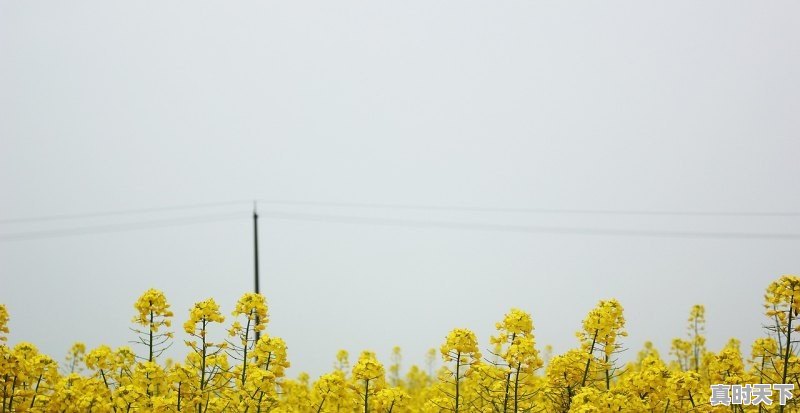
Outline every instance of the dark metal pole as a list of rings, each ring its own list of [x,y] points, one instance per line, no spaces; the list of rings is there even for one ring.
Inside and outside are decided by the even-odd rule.
[[[254,228],[254,253],[255,287],[255,293],[260,293],[259,276],[259,259],[258,236],[258,216],[255,204],[254,202],[253,218]]]
[[[260,293],[259,277],[259,259],[258,236],[258,216],[257,212],[256,203],[254,202],[253,216],[254,230],[254,281],[255,293],[258,294]],[[260,337],[260,332],[256,330],[255,337],[256,341],[258,341]],[[258,317],[256,317],[256,325],[259,322]]]

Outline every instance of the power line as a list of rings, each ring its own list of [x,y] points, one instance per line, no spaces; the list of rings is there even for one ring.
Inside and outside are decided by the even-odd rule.
[[[276,212],[261,212],[259,216],[279,219],[348,224],[365,224],[385,226],[446,229],[457,230],[474,230],[531,233],[541,233],[575,235],[592,235],[638,237],[681,238],[732,239],[796,240],[800,239],[800,233],[770,233],[748,232],[708,232],[653,230],[638,230],[603,228],[532,226],[505,224],[468,223],[461,222],[364,217],[350,216]]]
[[[258,199],[261,203],[306,206],[364,208],[446,211],[483,212],[526,213],[557,214],[611,215],[650,215],[673,216],[727,216],[796,217],[800,216],[800,212],[788,211],[712,211],[686,210],[682,211],[622,209],[616,210],[588,209],[550,208],[503,207],[444,205],[366,203],[315,201],[303,201]]]
[[[794,240],[800,239],[800,233],[729,232],[711,232],[601,228],[538,226],[507,224],[477,223],[429,220],[389,218],[282,212],[278,211],[262,212],[258,216],[267,218],[314,222],[353,224],[417,228],[426,228],[456,230],[471,230],[505,232],[581,235],[666,238],[731,239]],[[64,229],[0,234],[0,242],[48,238],[99,233],[106,233],[186,225],[210,222],[243,219],[246,215],[242,213],[228,213],[127,223]]]
[[[0,223],[25,223],[43,221],[70,220],[114,216],[143,214],[157,212],[165,212],[207,208],[236,205],[240,205],[246,203],[250,203],[253,201],[225,201],[219,202],[189,204],[130,209],[89,212],[84,213],[64,214],[16,218],[0,219]]]
[[[682,211],[670,210],[648,210],[626,209],[609,210],[597,209],[542,208],[474,206],[452,205],[406,204],[374,203],[339,202],[329,201],[308,201],[265,199],[256,200],[265,204],[315,207],[408,210],[431,211],[475,212],[488,213],[522,213],[545,214],[586,215],[675,216],[730,217],[800,217],[800,212],[786,211],[712,211],[686,210]],[[35,222],[94,218],[187,210],[237,205],[251,204],[252,200],[237,200],[218,202],[177,205],[143,208],[41,216],[0,219],[0,224],[30,223]]]
[[[106,225],[82,227],[63,229],[21,232],[6,234],[0,234],[0,242],[4,242],[61,237],[101,233],[107,233],[131,231],[145,229],[171,227],[213,222],[226,221],[244,219],[245,215],[238,213],[229,213],[225,214],[215,214],[196,216],[181,218],[176,218]]]

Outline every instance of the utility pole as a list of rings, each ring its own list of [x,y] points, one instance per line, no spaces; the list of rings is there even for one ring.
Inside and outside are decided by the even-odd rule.
[[[259,259],[258,236],[258,218],[256,202],[254,201],[253,217],[254,231],[254,281],[255,293],[258,294],[260,293],[259,277]],[[256,342],[260,339],[260,332],[256,330],[255,336]],[[256,320],[256,324],[260,323],[257,316]]]

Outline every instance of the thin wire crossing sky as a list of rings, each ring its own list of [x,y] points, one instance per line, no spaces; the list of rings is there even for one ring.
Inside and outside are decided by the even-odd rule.
[[[653,237],[679,238],[744,239],[800,240],[800,233],[719,232],[701,232],[642,229],[595,228],[531,226],[445,221],[399,219],[390,217],[373,217],[299,213],[280,211],[261,211],[261,217],[282,220],[294,220],[324,223],[340,223],[356,225],[376,225],[406,227],[433,228],[451,230],[501,231],[512,232],[563,234],[591,236]],[[16,241],[91,234],[119,232],[226,221],[249,218],[247,213],[218,213],[102,225],[85,226],[62,229],[22,232],[0,233],[0,241]],[[61,219],[70,219],[92,217],[181,209],[176,207],[166,207],[86,214],[60,215]],[[60,216],[49,216],[37,218],[26,218],[23,222],[56,220]],[[766,213],[758,213],[748,212],[744,216],[765,216]]]

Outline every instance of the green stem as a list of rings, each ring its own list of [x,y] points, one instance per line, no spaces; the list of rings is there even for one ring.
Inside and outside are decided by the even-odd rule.
[[[369,379],[365,379],[365,402],[364,413],[368,413],[368,409],[369,389]]]
[[[504,398],[503,407],[503,413],[507,412],[508,401],[509,397],[510,385],[512,370],[513,370],[511,366],[509,366],[509,370],[506,376],[506,381]],[[512,333],[511,340],[511,344],[512,346],[515,339],[516,333]]]
[[[43,376],[43,373],[41,373],[38,378],[34,390],[33,396],[30,404],[30,408],[33,408],[37,395],[39,386]]]
[[[569,385],[568,378],[566,372],[563,373],[563,374],[565,382],[567,385],[566,389],[568,398],[567,399],[567,407],[566,411],[568,411],[570,407],[573,394],[572,393],[572,386]]]
[[[249,316],[248,317],[247,324],[245,332],[245,336],[243,352],[243,365],[241,379],[243,389],[244,387],[246,378],[247,362],[247,357],[249,341],[249,333],[251,320]],[[255,310],[251,310],[251,313]]]
[[[581,384],[582,388],[584,386],[588,376],[589,369],[590,363],[593,357],[593,352],[599,330],[596,330],[593,336],[592,342],[590,347],[588,356]]]
[[[458,413],[459,407],[459,400],[460,396],[459,392],[460,366],[461,353],[459,350],[457,353],[456,365],[455,378],[455,406],[454,413]]]
[[[103,370],[99,369],[100,373],[102,377],[104,383],[106,387],[110,392],[109,398],[113,405],[113,395],[111,394],[111,390],[106,377]],[[116,407],[112,405],[114,411],[116,412]],[[38,382],[37,384],[37,389],[38,387]]]
[[[11,394],[10,399],[8,405],[8,410],[13,413],[13,407],[12,407],[15,395],[14,393],[15,391],[18,376],[15,375],[14,378],[11,389]]]
[[[318,413],[320,413],[323,406],[326,400],[327,396],[325,398],[324,396],[318,407],[316,411]]]
[[[790,300],[788,314],[788,322],[787,327],[785,351],[783,361],[784,365],[783,366],[782,379],[781,383],[787,383],[786,379],[788,371],[789,358],[791,351],[791,340],[793,308],[794,294],[794,290]],[[785,405],[780,405],[779,410],[780,413],[784,413]]]
[[[517,367],[515,374],[514,393],[514,413],[518,412],[519,387],[519,379],[521,367],[521,362]]]
[[[202,320],[201,335],[202,348],[201,353],[200,390],[202,394],[205,387],[205,380],[206,358],[206,322],[205,318]],[[202,413],[203,409],[202,404],[198,403],[197,407],[198,409],[198,413]]]

